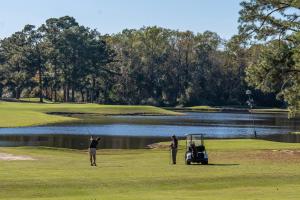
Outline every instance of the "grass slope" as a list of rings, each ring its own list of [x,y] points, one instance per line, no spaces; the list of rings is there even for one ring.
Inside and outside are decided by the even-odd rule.
[[[88,200],[93,199],[144,200],[161,199],[168,200],[181,199],[238,200],[243,199],[247,200],[260,199],[269,200],[273,199],[294,200],[299,199],[300,189],[300,144],[292,144],[253,140],[208,140],[206,144],[212,165],[186,166],[183,161],[183,149],[181,145],[178,157],[178,166],[169,165],[169,152],[165,149],[141,150],[100,150],[98,154],[98,167],[89,167],[87,152],[61,149],[21,147],[17,148],[0,148],[0,152],[22,155],[29,155],[39,160],[31,161],[0,161],[0,199],[11,200],[15,199],[30,200],[36,199],[51,200]]]
[[[38,98],[21,98],[18,100],[25,102],[32,102],[39,103],[40,101],[40,99]],[[46,99],[43,99],[43,102],[46,103],[55,103],[51,101]]]
[[[252,109],[251,112],[256,113],[287,113],[288,111],[288,109],[272,108],[268,108],[270,109]]]
[[[291,132],[290,134],[300,135],[300,132]]]
[[[222,109],[214,107],[202,105],[203,106],[198,106],[188,107],[186,108],[194,111],[196,111],[213,112],[217,112],[222,110]]]
[[[87,118],[83,117],[82,113],[93,113],[95,118],[95,116],[108,115],[120,115],[133,114],[156,115],[174,115],[181,114],[175,112],[152,106],[136,106],[110,105],[88,104],[46,104],[30,103],[8,102],[0,102],[0,127],[8,127],[31,126],[36,125],[55,124],[73,122],[79,122],[84,123]],[[58,113],[80,113],[82,114],[75,117],[68,117],[60,115],[52,115],[46,114],[51,112]]]

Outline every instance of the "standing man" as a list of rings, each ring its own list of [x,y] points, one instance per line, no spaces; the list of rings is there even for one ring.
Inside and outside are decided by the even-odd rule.
[[[93,136],[91,136],[90,141],[89,151],[90,159],[91,166],[96,166],[96,154],[97,146],[100,140],[100,137],[99,137],[96,139],[93,138]]]
[[[177,150],[178,146],[178,141],[175,135],[174,135],[171,137],[172,141],[170,147],[171,151],[172,161],[175,166],[176,163]]]

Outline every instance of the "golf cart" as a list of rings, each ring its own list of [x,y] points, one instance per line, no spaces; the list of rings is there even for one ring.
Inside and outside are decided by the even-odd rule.
[[[192,163],[200,163],[205,165],[208,164],[208,155],[205,148],[204,143],[204,134],[190,134],[186,135],[186,147],[185,162],[188,166],[189,165]]]

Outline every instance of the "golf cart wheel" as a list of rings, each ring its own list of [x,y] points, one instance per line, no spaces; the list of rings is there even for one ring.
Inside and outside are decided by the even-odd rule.
[[[186,161],[186,165],[190,165],[192,163],[190,161]]]

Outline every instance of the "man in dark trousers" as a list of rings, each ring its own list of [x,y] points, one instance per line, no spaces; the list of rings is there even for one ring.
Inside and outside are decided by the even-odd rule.
[[[178,141],[175,135],[174,135],[170,138],[172,138],[172,141],[170,146],[172,159],[173,164],[175,165],[176,163],[177,150],[178,146]]]
[[[100,137],[99,137],[95,139],[94,140],[93,136],[91,136],[90,141],[89,151],[91,166],[96,166],[96,154],[97,146],[100,140]]]

